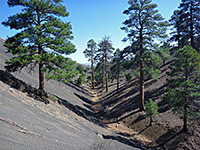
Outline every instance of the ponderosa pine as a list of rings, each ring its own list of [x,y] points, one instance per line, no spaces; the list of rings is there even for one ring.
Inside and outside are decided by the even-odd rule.
[[[200,79],[199,81],[200,73],[200,54],[191,46],[185,46],[182,48],[175,52],[175,58],[174,62],[170,64],[170,72],[167,74],[171,77],[168,80],[168,87],[165,88],[166,92],[164,99],[170,101],[171,105],[173,108],[173,110],[180,113],[183,120],[183,132],[187,132],[188,129],[187,124],[189,119],[195,119],[200,118],[199,103],[200,105],[200,91],[199,93],[200,85]]]
[[[152,3],[152,0],[130,0],[128,1],[129,7],[123,13],[129,17],[128,19],[124,21],[124,27],[120,28],[123,30],[127,33],[127,37],[123,40],[125,41],[130,40],[131,44],[128,49],[130,49],[131,53],[133,53],[138,62],[140,70],[140,110],[144,110],[144,68],[146,67],[146,70],[149,71],[157,73],[159,71],[158,69],[154,70],[153,67],[151,67],[147,65],[145,66],[145,61],[149,64],[151,60],[155,61],[159,59],[155,53],[154,54],[155,46],[155,40],[159,38],[165,38],[166,36],[166,31],[168,23],[166,22],[162,16],[158,13],[158,9],[156,11],[157,5]]]
[[[75,52],[75,46],[70,42],[73,38],[70,23],[62,21],[61,18],[68,17],[69,13],[67,12],[66,7],[62,5],[63,0],[8,0],[9,7],[20,6],[23,8],[21,12],[9,17],[8,20],[4,21],[2,24],[11,28],[9,29],[15,29],[19,31],[18,33],[11,37],[6,40],[5,45],[8,49],[8,52],[13,53],[14,57],[6,62],[7,66],[5,66],[6,70],[12,72],[20,70],[25,67],[30,67],[31,71],[37,64],[39,67],[39,89],[44,90],[44,71],[48,74],[48,78],[57,78],[67,80],[76,74],[73,70],[74,63],[76,63],[71,60],[60,56],[63,55],[68,55]],[[66,63],[71,63],[71,66],[64,64]]]
[[[87,47],[83,53],[84,53],[86,58],[90,58],[87,60],[91,61],[91,65],[92,75],[92,89],[96,88],[95,87],[94,72],[94,58],[97,51],[97,46],[96,42],[92,39],[90,39],[87,43]]]
[[[112,46],[112,42],[110,41],[110,37],[106,36],[104,37],[103,37],[102,41],[97,45],[99,46],[98,53],[100,54],[98,54],[102,60],[103,67],[102,70],[102,87],[104,84],[104,72],[105,70],[106,86],[106,92],[108,92],[108,61],[111,53],[113,52],[114,48]]]

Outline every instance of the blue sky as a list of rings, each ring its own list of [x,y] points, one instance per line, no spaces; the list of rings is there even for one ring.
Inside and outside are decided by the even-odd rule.
[[[87,59],[84,57],[83,52],[87,45],[87,40],[94,39],[98,43],[101,41],[102,37],[106,35],[110,36],[114,48],[118,48],[123,49],[127,44],[120,41],[127,35],[119,28],[122,27],[122,22],[128,17],[121,12],[128,8],[128,3],[127,5],[128,0],[64,0],[64,4],[67,8],[67,10],[71,15],[65,20],[71,22],[74,39],[72,42],[76,45],[76,49],[77,49],[76,53],[68,56],[80,63],[88,63]],[[162,16],[168,20],[172,14],[175,9],[177,9],[179,4],[181,0],[153,0],[153,3],[156,3],[158,5],[158,9]],[[4,21],[10,16],[20,11],[20,7],[9,8],[7,5],[7,0],[0,0],[0,22]],[[13,36],[16,32],[15,30],[11,30],[7,27],[5,27],[0,23],[0,37],[5,39],[9,36]]]

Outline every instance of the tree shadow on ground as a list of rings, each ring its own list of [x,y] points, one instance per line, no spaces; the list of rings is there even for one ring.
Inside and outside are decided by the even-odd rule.
[[[139,107],[139,103],[138,98],[139,100],[139,95],[134,96],[136,97],[132,97],[122,102],[121,102],[115,106],[111,109],[106,111],[106,110],[99,111],[98,115],[99,113],[99,115],[104,117],[106,119],[112,119],[116,120],[124,114],[132,111],[138,108]],[[118,97],[120,98],[117,98],[117,101],[120,101],[122,97]]]
[[[102,105],[103,106],[110,106],[108,105],[112,106],[118,103],[119,101],[120,103],[120,100],[131,96],[138,92],[138,88],[135,88],[128,91],[129,92],[125,91],[128,89],[126,87],[122,87],[121,86],[120,91],[118,94],[116,90],[115,90],[112,92],[111,92],[107,95],[101,98],[100,98],[98,103]]]
[[[1,70],[0,71],[0,81],[1,81],[6,84],[10,86],[10,87],[18,90],[24,93],[26,93],[27,92],[29,97],[33,98],[34,99],[45,103],[46,104],[50,103],[49,102],[48,98],[48,93],[44,91],[39,90],[29,85],[21,80],[17,79],[16,77],[9,73],[5,71]]]
[[[91,105],[92,103],[93,105],[93,102],[87,98],[76,93],[73,94],[76,96],[84,102]]]
[[[156,142],[158,146],[158,147],[162,147],[164,149],[176,149],[177,147],[177,145],[185,140],[187,140],[187,137],[183,135],[187,135],[181,130],[180,131],[180,127],[175,127],[177,128],[171,129],[166,133],[160,137],[158,139]]]
[[[168,102],[164,100],[162,100],[162,96],[164,93],[164,88],[168,85],[166,84],[165,84],[160,87],[156,89],[150,91],[146,91],[145,94],[145,99],[148,100],[151,98],[152,100],[159,99],[161,100],[157,103],[158,105],[158,111],[159,113],[163,113],[169,110],[170,108],[169,102]]]
[[[70,82],[70,83],[65,84],[72,88],[79,92],[80,92],[88,96],[93,97],[93,94],[91,92],[84,88],[78,85],[73,83],[74,82]]]
[[[139,122],[147,118],[143,115],[139,115],[129,126],[130,126]]]
[[[100,98],[98,102],[94,104],[96,104],[100,105],[100,109],[98,110],[98,114],[99,116],[111,121],[112,122],[116,122],[124,119],[136,113],[136,111],[135,111],[139,106],[139,94],[137,94],[139,87],[132,88],[131,90],[127,90],[127,88],[135,86],[138,84],[138,81],[136,77],[129,85],[125,84],[119,88],[119,94],[116,89],[112,92],[111,92],[104,96]],[[126,116],[122,116],[125,114],[126,114]],[[125,113],[129,113],[128,115]],[[125,101],[122,101],[123,100]]]
[[[29,97],[31,97],[35,100],[37,100],[45,103],[46,104],[50,103],[49,101],[49,97],[47,92],[43,91],[43,94],[41,95],[37,95],[38,89],[35,88],[28,85],[24,82],[16,78],[16,77],[9,73],[2,70],[0,70],[0,81],[1,81],[6,84],[13,88],[23,92],[27,92]],[[94,112],[87,110],[79,106],[71,104],[66,100],[62,99],[59,97],[55,95],[54,96],[58,98],[58,102],[60,105],[64,105],[67,108],[72,111],[79,116],[88,120],[89,121],[94,123],[102,127],[107,127],[102,122],[97,116]],[[91,101],[88,99],[76,93],[74,94],[81,100],[89,104],[91,104]]]
[[[148,148],[148,147],[137,141],[131,140],[133,139],[128,139],[120,136],[106,135],[102,135],[104,139],[109,139],[117,141],[124,144],[128,145],[132,147],[141,149],[142,150],[147,150]]]
[[[93,112],[85,109],[77,105],[74,105],[70,103],[66,100],[62,99],[58,97],[57,98],[59,99],[58,102],[60,105],[63,105],[70,110],[79,116],[86,119],[87,120],[102,127],[106,127],[106,125],[104,125],[104,123],[100,120],[96,114],[96,113]]]

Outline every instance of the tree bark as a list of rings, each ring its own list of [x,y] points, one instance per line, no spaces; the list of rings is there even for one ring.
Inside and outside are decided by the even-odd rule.
[[[142,35],[143,31],[143,26],[141,22],[141,19],[140,21],[141,26],[140,31],[140,111],[144,111],[144,63],[142,59],[143,53],[143,33]]]
[[[185,132],[185,134],[188,130],[187,129],[187,100],[185,97],[184,104],[184,108],[183,121],[183,132]],[[186,57],[185,64],[186,64],[185,67],[185,81],[189,80],[188,79],[188,73],[189,75],[187,64],[188,66],[188,60]]]
[[[40,90],[44,90],[44,74],[42,70],[43,65],[42,61],[40,64],[39,62],[39,88]]]
[[[117,60],[117,93],[119,93],[119,75],[120,71],[119,60]]]
[[[144,65],[142,60],[140,60],[140,111],[143,111],[144,109],[144,74],[143,67]]]
[[[149,126],[152,126],[152,122],[153,122],[152,116],[150,116],[150,122]]]
[[[187,103],[185,101],[184,108],[184,112],[183,125],[183,132],[186,133],[187,133],[188,129],[187,128]]]
[[[191,45],[194,49],[194,34],[193,29],[194,31],[193,22],[193,3],[191,0],[190,13],[190,37],[191,41]]]
[[[39,88],[40,90],[44,90],[44,74],[42,70],[43,64],[42,59],[39,64]],[[40,11],[38,7],[36,11],[37,13],[37,17],[38,25],[42,24],[41,23],[40,16]],[[43,54],[43,52],[42,47],[40,43],[38,43],[38,54],[42,56]],[[37,34],[38,38],[39,39],[42,35],[43,34],[39,33]]]
[[[108,92],[108,75],[107,62],[107,54],[105,54],[105,67],[106,81],[106,92]]]
[[[96,88],[95,87],[95,84],[94,81],[95,83],[94,78],[94,73],[93,60],[93,56],[91,56],[91,63],[92,75],[92,89]]]
[[[102,58],[103,65],[102,66],[102,88],[104,88],[104,67],[105,69],[104,62],[104,58]]]

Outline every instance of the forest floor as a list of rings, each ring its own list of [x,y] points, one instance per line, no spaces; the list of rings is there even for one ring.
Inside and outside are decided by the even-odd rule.
[[[106,93],[101,87],[97,87],[94,92],[93,105],[92,107],[94,110],[103,121],[107,125],[109,129],[115,131],[120,135],[136,140],[144,144],[149,146],[153,149],[176,150],[176,149],[193,150],[200,150],[200,122],[191,122],[189,125],[189,131],[187,134],[182,132],[182,121],[179,115],[173,112],[170,108],[168,103],[161,99],[164,92],[164,88],[166,85],[166,80],[167,78],[166,71],[169,65],[167,64],[161,68],[162,73],[159,80],[145,79],[145,100],[152,98],[156,104],[157,103],[159,107],[158,111],[160,116],[153,118],[154,122],[153,122],[152,126],[149,126],[150,120],[146,117],[144,112],[139,112],[139,82],[137,78],[134,78],[131,83],[126,83],[124,79],[121,80],[120,91],[121,92],[117,93],[116,88],[116,83],[114,82],[109,85],[109,91]]]

